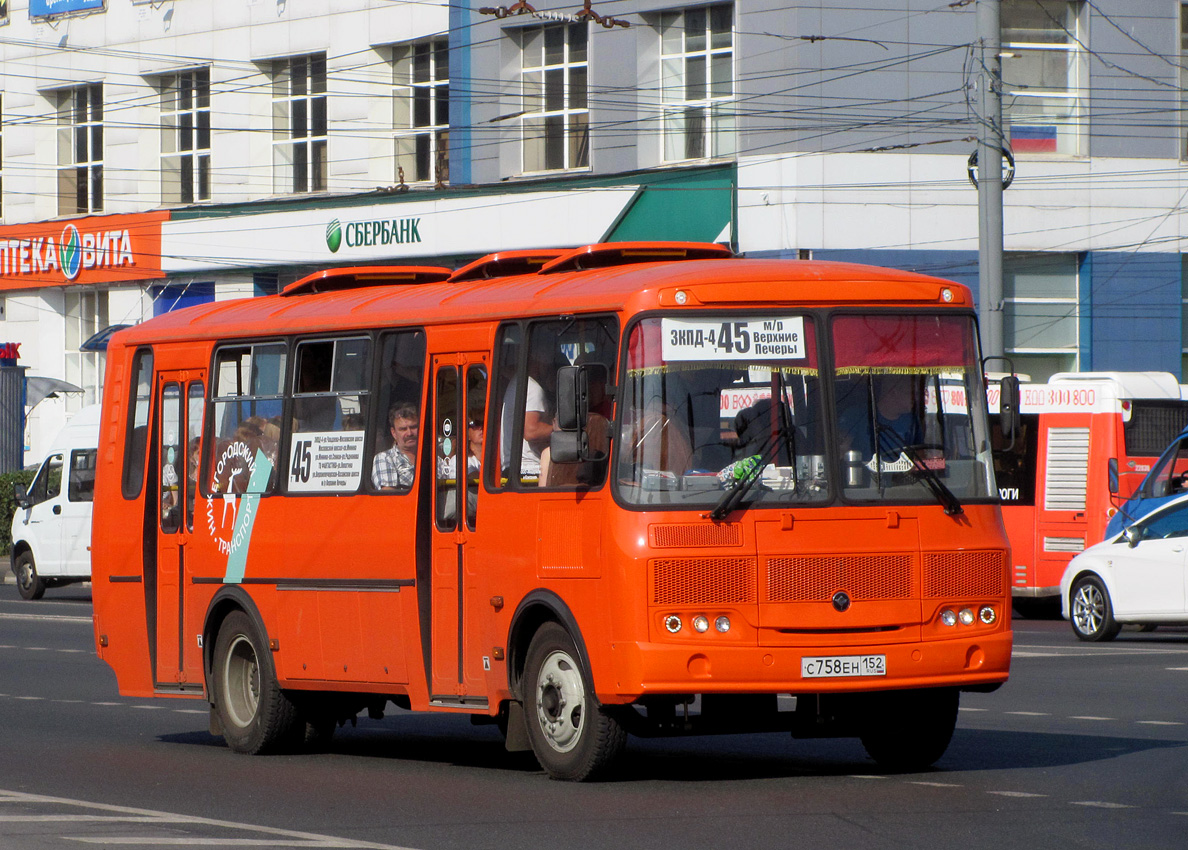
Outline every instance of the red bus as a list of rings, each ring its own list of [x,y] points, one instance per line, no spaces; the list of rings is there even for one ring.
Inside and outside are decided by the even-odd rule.
[[[1016,608],[1023,612],[1059,607],[1059,583],[1065,568],[1074,555],[1105,538],[1107,524],[1120,503],[1131,496],[1165,447],[1188,425],[1188,404],[1174,375],[1162,372],[1057,373],[1045,384],[1020,384],[1020,430],[1012,442],[994,430],[996,477],[1002,501],[1002,512],[1012,551],[1012,589]],[[999,408],[999,385],[989,382],[991,413]]]
[[[877,762],[897,769],[931,764],[944,753],[954,729],[961,690],[993,691],[1008,678],[1011,642],[1007,546],[995,482],[971,292],[945,280],[859,265],[740,259],[712,243],[619,243],[570,250],[495,254],[457,270],[428,267],[341,268],[311,275],[275,296],[189,307],[118,333],[108,347],[93,539],[95,638],[124,695],[201,698],[210,704],[211,729],[240,753],[273,752],[323,738],[363,709],[378,717],[386,707],[459,713],[500,726],[510,750],[531,750],[552,778],[587,779],[611,764],[628,736],[772,730],[802,736],[858,736]]]

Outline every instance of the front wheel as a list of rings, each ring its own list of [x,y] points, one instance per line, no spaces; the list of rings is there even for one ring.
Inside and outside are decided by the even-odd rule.
[[[552,779],[580,781],[592,778],[605,769],[624,749],[627,734],[617,721],[606,712],[592,692],[573,640],[565,629],[555,623],[545,623],[534,636],[528,651],[523,683],[526,725],[529,739],[536,758]]]
[[[912,772],[926,769],[943,756],[951,740],[956,725],[960,695],[958,690],[951,688],[880,692],[871,695],[863,707],[867,715],[860,738],[866,751],[882,768],[897,772]]]
[[[1121,625],[1115,621],[1112,612],[1112,605],[1108,592],[1100,579],[1091,575],[1080,578],[1074,585],[1070,595],[1070,619],[1073,630],[1077,637],[1083,641],[1098,642],[1112,640],[1119,633]]]
[[[17,556],[15,568],[19,595],[24,599],[32,601],[42,598],[47,586],[45,580],[38,575],[33,556],[31,551],[27,550]]]
[[[228,615],[221,625],[215,645],[212,678],[213,699],[227,745],[236,752],[254,755],[291,749],[299,745],[306,734],[306,725],[294,705],[279,687],[271,654],[266,640],[254,621],[241,610]]]

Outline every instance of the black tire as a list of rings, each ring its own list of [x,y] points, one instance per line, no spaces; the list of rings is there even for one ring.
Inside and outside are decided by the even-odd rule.
[[[1073,585],[1069,598],[1070,621],[1074,632],[1080,640],[1092,642],[1108,641],[1115,638],[1122,627],[1113,617],[1111,600],[1103,582],[1097,576],[1089,575],[1079,578]]]
[[[546,623],[535,634],[528,650],[522,687],[527,730],[534,754],[541,766],[552,779],[581,781],[594,778],[606,770],[625,747],[626,733],[620,724],[604,710],[594,694],[587,671],[583,669],[573,640],[565,629],[555,623]]]
[[[956,688],[880,692],[870,695],[863,707],[866,713],[860,738],[866,751],[882,768],[895,772],[915,772],[928,768],[943,756],[950,742],[956,725],[960,696]]]
[[[16,556],[15,571],[19,595],[26,600],[33,601],[42,598],[47,586],[45,580],[40,577],[37,572],[34,559],[31,551],[27,550]]]
[[[252,619],[242,611],[234,611],[221,624],[214,648],[212,677],[213,703],[223,729],[223,735],[229,748],[236,752],[252,755],[288,751],[299,747],[305,738],[306,724],[295,707],[278,685],[273,660],[265,637]]]

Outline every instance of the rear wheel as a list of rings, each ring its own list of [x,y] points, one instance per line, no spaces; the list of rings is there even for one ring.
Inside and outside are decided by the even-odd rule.
[[[224,620],[215,643],[213,678],[214,703],[228,746],[234,751],[247,754],[258,754],[288,750],[300,744],[305,737],[307,725],[277,683],[273,661],[264,636],[253,620],[242,611],[234,611]]]
[[[929,767],[943,756],[951,740],[956,724],[959,705],[959,691],[952,688],[882,692],[870,695],[869,700],[863,707],[867,715],[860,738],[866,751],[882,768],[897,772],[919,771]]]
[[[46,582],[38,575],[33,556],[31,551],[27,550],[17,556],[15,567],[19,595],[24,599],[32,601],[43,597],[46,587]]]
[[[592,692],[573,640],[565,629],[555,623],[545,623],[535,635],[529,647],[523,682],[525,717],[529,739],[536,758],[551,778],[578,781],[592,778],[605,769],[624,749],[627,734],[617,721],[606,712]]]
[[[1072,588],[1070,596],[1070,621],[1075,634],[1080,640],[1095,642],[1108,641],[1116,637],[1121,627],[1114,619],[1112,612],[1112,604],[1104,584],[1097,576],[1090,575],[1079,578]]]

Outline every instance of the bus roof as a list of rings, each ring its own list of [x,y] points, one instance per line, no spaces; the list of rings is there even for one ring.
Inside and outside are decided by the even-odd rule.
[[[395,278],[403,267],[368,267],[368,285],[335,287],[333,271],[317,274],[318,286],[291,285],[284,296],[268,296],[205,304],[167,313],[119,333],[117,339],[127,346],[156,341],[244,337],[299,332],[324,332],[389,325],[428,324],[522,316],[677,307],[676,290],[686,292],[684,307],[737,307],[785,302],[808,306],[856,304],[914,304],[920,306],[974,306],[969,288],[943,279],[902,271],[858,264],[796,260],[748,259],[690,259],[678,262],[641,262],[636,258],[623,265],[608,265],[590,269],[435,282],[421,276],[407,284],[373,285],[385,270]],[[359,269],[343,269],[343,275],[354,275]]]
[[[1062,372],[1052,375],[1047,382],[1051,385],[1074,385],[1079,386],[1094,383],[1120,399],[1159,399],[1177,400],[1181,399],[1181,387],[1176,377],[1167,372],[1150,371],[1128,372],[1103,371],[1078,373]]]

